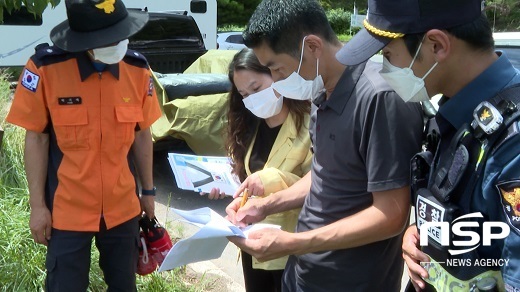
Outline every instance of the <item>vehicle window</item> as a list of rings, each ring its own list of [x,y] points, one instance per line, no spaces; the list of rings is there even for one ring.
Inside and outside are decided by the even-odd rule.
[[[190,9],[192,13],[206,13],[207,11],[207,5],[206,1],[201,1],[197,0],[195,1],[191,1],[190,4]]]
[[[240,44],[244,44],[244,41],[242,35],[230,35],[227,39],[226,41],[232,43]]]
[[[520,47],[511,47],[503,46],[505,47],[500,46],[496,46],[496,50],[502,51],[506,54],[512,65],[516,68],[520,70]]]
[[[197,37],[200,33],[197,27],[194,27],[194,21],[190,22],[183,20],[172,18],[162,18],[151,19],[141,31],[137,34],[132,37],[132,39],[137,41],[142,40],[150,41],[155,40],[180,39],[178,38],[187,39],[198,39]]]

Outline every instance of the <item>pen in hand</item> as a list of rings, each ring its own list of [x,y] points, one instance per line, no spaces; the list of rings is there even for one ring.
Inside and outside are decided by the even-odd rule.
[[[249,195],[249,191],[246,187],[242,194],[242,199],[240,204],[240,208],[244,206],[247,202]],[[238,249],[237,261],[237,265],[240,259],[241,252],[240,249]]]
[[[247,202],[249,195],[249,191],[247,187],[243,192],[242,201],[241,199],[240,207],[243,207]]]

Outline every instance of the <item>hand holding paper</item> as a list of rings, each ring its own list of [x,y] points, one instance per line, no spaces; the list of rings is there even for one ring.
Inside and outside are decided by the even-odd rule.
[[[249,232],[264,228],[272,228],[279,229],[280,225],[264,224],[257,224],[249,226],[245,229],[241,229],[228,221],[214,211],[207,207],[189,211],[180,210],[172,208],[172,211],[184,218],[188,222],[200,227],[200,230],[190,237],[177,242],[170,251],[159,268],[159,272],[169,270],[190,263],[206,260],[214,259],[220,257],[224,249],[228,243],[227,237],[237,236],[243,238],[247,238]]]
[[[254,228],[254,230],[249,230],[247,238],[237,237],[229,237],[229,241],[235,244],[239,248],[252,256],[261,262],[275,259],[292,254],[298,254],[304,246],[296,244],[295,238],[298,234],[284,231],[280,229],[270,228]]]

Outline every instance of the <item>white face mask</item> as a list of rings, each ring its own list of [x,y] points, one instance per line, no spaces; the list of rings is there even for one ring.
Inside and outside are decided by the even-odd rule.
[[[250,95],[242,100],[246,108],[252,112],[255,115],[260,118],[266,119],[272,117],[276,115],[281,111],[283,104],[283,97],[281,96],[278,98],[275,94],[272,87],[269,87],[256,93]]]
[[[117,45],[108,47],[100,48],[93,49],[93,55],[94,59],[106,64],[115,64],[121,61],[124,57],[127,51],[129,41],[130,40],[127,39],[120,41]]]
[[[383,60],[383,67],[380,73],[381,75],[400,97],[406,102],[417,102],[430,100],[424,84],[424,80],[438,64],[438,61],[430,68],[422,78],[419,78],[415,76],[411,68],[414,63],[422,45],[422,42],[421,42],[409,67],[405,68],[401,68],[394,66],[384,57]]]
[[[306,80],[299,75],[302,63],[303,58],[304,42],[306,38],[305,36],[302,43],[302,49],[301,53],[300,60],[297,72],[294,72],[288,77],[286,79],[275,82],[272,86],[276,91],[282,95],[287,98],[298,100],[305,100],[314,99],[320,96],[325,90],[323,81],[322,76],[318,74],[319,60],[317,58],[316,73],[316,78],[313,80]]]

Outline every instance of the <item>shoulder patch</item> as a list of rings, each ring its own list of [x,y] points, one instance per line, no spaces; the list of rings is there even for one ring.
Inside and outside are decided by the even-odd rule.
[[[147,94],[148,96],[152,96],[153,95],[154,87],[154,82],[153,77],[150,77],[149,80],[148,90]]]
[[[43,48],[45,48],[51,46],[47,43],[41,43],[36,46],[35,47],[35,52]]]
[[[25,68],[23,72],[23,76],[21,82],[22,86],[29,90],[35,93],[38,87],[40,76],[36,74]]]
[[[46,46],[42,44],[35,48],[36,52],[31,58],[36,66],[38,67],[42,66],[56,63],[61,62],[73,57],[72,53],[65,51],[54,46]]]
[[[146,68],[148,67],[148,63],[146,57],[140,53],[136,51],[128,49],[125,56],[123,60],[127,63],[131,65],[139,67]]]
[[[500,197],[504,213],[507,219],[509,224],[516,232],[520,234],[520,179],[516,179],[518,180],[514,180],[498,183],[496,186],[500,194]]]
[[[55,56],[67,54],[68,52],[65,51],[54,46],[43,46],[38,45],[35,49],[36,49],[36,53],[35,54],[36,58],[41,59],[51,56]]]

